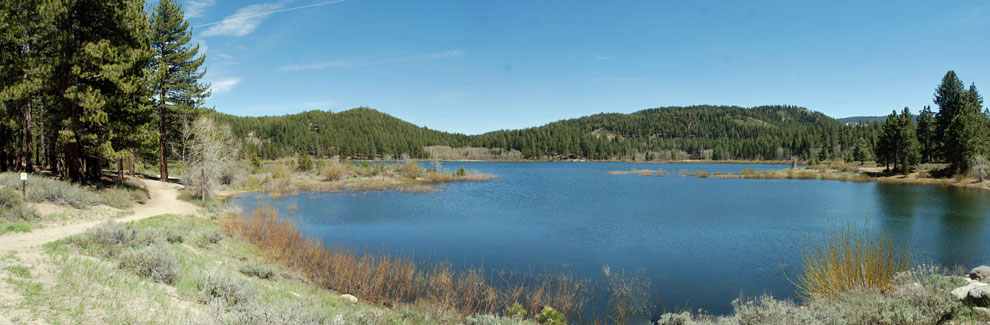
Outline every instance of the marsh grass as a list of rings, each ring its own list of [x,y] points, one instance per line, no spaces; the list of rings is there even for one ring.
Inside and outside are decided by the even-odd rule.
[[[634,175],[651,176],[655,176],[660,177],[667,176],[667,171],[663,169],[649,170],[651,169],[634,169],[627,171],[609,171],[608,174],[615,175]]]
[[[360,253],[350,249],[333,245],[325,245],[315,238],[306,238],[291,222],[280,220],[277,211],[270,207],[258,207],[252,215],[233,215],[222,220],[221,227],[229,234],[238,236],[258,247],[267,259],[278,262],[299,271],[318,286],[357,296],[361,299],[385,306],[416,305],[428,305],[442,312],[454,311],[462,316],[499,313],[518,301],[532,314],[539,312],[543,306],[551,306],[565,314],[577,313],[587,305],[589,293],[589,284],[568,274],[548,275],[521,275],[502,272],[488,273],[480,268],[455,269],[448,263],[435,263],[417,262],[407,256],[384,253]]]
[[[822,240],[818,241],[809,239],[802,248],[802,273],[794,283],[800,296],[808,298],[834,297],[840,293],[852,290],[871,289],[883,291],[892,288],[895,283],[895,275],[909,270],[911,266],[911,257],[908,249],[897,247],[892,239],[884,231],[874,235],[867,226],[860,229],[847,222],[838,226],[830,224],[825,233]]]

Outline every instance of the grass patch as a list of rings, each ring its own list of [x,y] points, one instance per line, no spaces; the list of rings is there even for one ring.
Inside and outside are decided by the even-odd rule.
[[[660,177],[667,176],[667,171],[663,169],[649,170],[651,169],[634,169],[627,171],[609,171],[608,174],[615,175],[634,175],[651,176],[655,176]]]
[[[76,184],[70,182],[58,180],[41,175],[32,175],[28,177],[28,201],[33,202],[49,202],[60,205],[68,205],[77,208],[82,208],[100,203],[100,197],[96,194]],[[21,188],[21,182],[18,174],[14,173],[4,173],[0,175],[0,184],[12,188]]]
[[[3,268],[8,272],[17,277],[27,279],[31,278],[31,276],[29,268],[24,266],[18,265],[13,265],[15,266],[10,266]]]
[[[857,229],[848,223],[839,226],[829,226],[822,241],[811,241],[802,248],[802,274],[798,278],[796,284],[799,294],[804,297],[832,297],[840,293],[855,289],[888,290],[893,286],[895,273],[907,271],[912,264],[908,250],[896,247],[892,239],[883,232],[874,237],[869,228]]]
[[[0,221],[0,235],[12,232],[21,232],[23,233],[32,231],[36,224],[23,221],[16,221],[10,222]]]
[[[37,224],[37,217],[36,212],[23,201],[22,194],[8,187],[0,187],[0,235],[10,232],[30,232],[33,227]]]

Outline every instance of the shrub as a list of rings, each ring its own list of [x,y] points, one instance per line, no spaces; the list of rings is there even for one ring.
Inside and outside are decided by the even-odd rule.
[[[210,231],[212,232],[205,233],[204,236],[205,240],[211,244],[215,244],[219,242],[223,239],[223,234],[217,231]]]
[[[296,169],[300,171],[308,171],[312,169],[313,169],[313,162],[309,156],[307,155],[301,155],[301,156],[297,161],[296,165]]]
[[[244,281],[237,278],[233,275],[218,269],[214,269],[203,274],[196,284],[199,291],[197,300],[202,303],[212,303],[219,302],[227,306],[234,306],[244,304],[252,300],[254,293],[253,289],[247,285]]]
[[[249,276],[253,276],[262,279],[273,279],[277,273],[276,273],[275,269],[268,265],[254,262],[248,262],[243,264],[242,264],[239,270],[242,273]]]
[[[150,245],[163,242],[166,243],[180,243],[184,242],[185,236],[177,230],[171,229],[153,228],[149,228],[138,232],[136,242]]]
[[[523,318],[526,316],[527,312],[525,308],[518,302],[516,302],[506,310],[506,316]]]
[[[321,166],[319,170],[319,174],[324,177],[328,181],[335,181],[340,180],[347,177],[351,174],[348,168],[348,165],[336,163],[328,163]]]
[[[404,176],[410,178],[414,179],[420,176],[422,170],[420,166],[414,162],[410,162],[405,164],[398,168],[398,172]]]
[[[545,306],[540,313],[536,315],[536,319],[540,324],[563,325],[567,324],[566,320],[563,314],[552,308],[548,306]]]
[[[106,245],[130,245],[136,242],[137,236],[137,232],[124,224],[116,223],[109,220],[87,230],[83,235],[84,238],[90,242]]]
[[[133,205],[131,193],[127,190],[119,188],[110,188],[100,192],[99,195],[102,202],[112,207],[120,209],[128,208]]]
[[[706,172],[702,170],[698,170],[700,171],[696,171],[695,176],[701,178],[707,178],[708,176],[707,172]]]
[[[34,210],[27,206],[23,200],[22,193],[7,187],[2,187],[0,190],[0,220],[19,221],[23,221],[32,219],[36,216]]]
[[[174,283],[177,277],[178,263],[174,254],[166,243],[160,242],[140,249],[132,249],[124,252],[120,257],[120,267],[133,270],[139,275],[149,277],[155,281],[166,283]]]
[[[909,269],[911,261],[909,253],[905,250],[899,250],[891,239],[883,231],[874,238],[868,228],[861,230],[855,229],[847,223],[841,227],[829,226],[822,241],[806,244],[802,251],[802,273],[796,284],[799,294],[807,298],[814,297],[832,297],[844,291],[863,288],[885,290],[890,288],[894,283],[894,275]]]
[[[467,171],[465,170],[463,166],[461,166],[458,170],[454,172],[453,176],[457,177],[461,177],[467,175]]]
[[[76,208],[81,208],[99,203],[100,199],[98,195],[81,187],[78,185],[70,182],[52,179],[39,175],[32,175],[28,180],[28,201],[33,202],[41,202],[45,201],[60,205],[69,205]],[[22,185],[18,174],[12,173],[5,173],[0,176],[0,185],[4,185],[13,188],[19,189]]]

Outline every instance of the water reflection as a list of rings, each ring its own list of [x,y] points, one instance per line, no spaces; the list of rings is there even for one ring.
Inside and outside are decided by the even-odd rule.
[[[986,252],[990,242],[990,225],[988,212],[990,197],[985,191],[966,189],[944,188],[895,184],[877,184],[875,188],[880,220],[878,225],[888,234],[893,235],[899,244],[910,246],[920,262],[931,262],[939,264],[960,264],[969,266],[988,262]]]

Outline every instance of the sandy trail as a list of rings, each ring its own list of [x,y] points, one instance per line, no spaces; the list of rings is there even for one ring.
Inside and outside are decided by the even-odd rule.
[[[180,185],[151,180],[139,179],[148,188],[150,199],[144,205],[138,204],[133,207],[134,214],[122,218],[112,219],[117,222],[130,222],[164,214],[191,215],[197,214],[198,207],[191,203],[177,199],[178,191],[183,187]],[[43,244],[80,233],[106,220],[96,220],[48,228],[36,229],[27,233],[10,233],[0,236],[0,256],[10,251],[16,251],[39,246]]]
[[[0,236],[0,278],[4,277],[3,268],[9,265],[17,265],[29,267],[32,279],[49,288],[57,282],[54,277],[57,272],[55,265],[43,252],[41,245],[80,233],[111,218],[107,217],[102,220],[90,220],[47,228],[36,229],[28,233],[10,233]],[[144,204],[137,204],[131,209],[135,212],[127,217],[112,219],[116,222],[129,222],[165,214],[188,215],[198,215],[198,207],[194,204],[177,199],[181,185],[143,179],[139,179],[149,191],[149,200]],[[46,323],[21,306],[25,298],[6,281],[0,281],[0,325],[16,323],[42,324]]]

